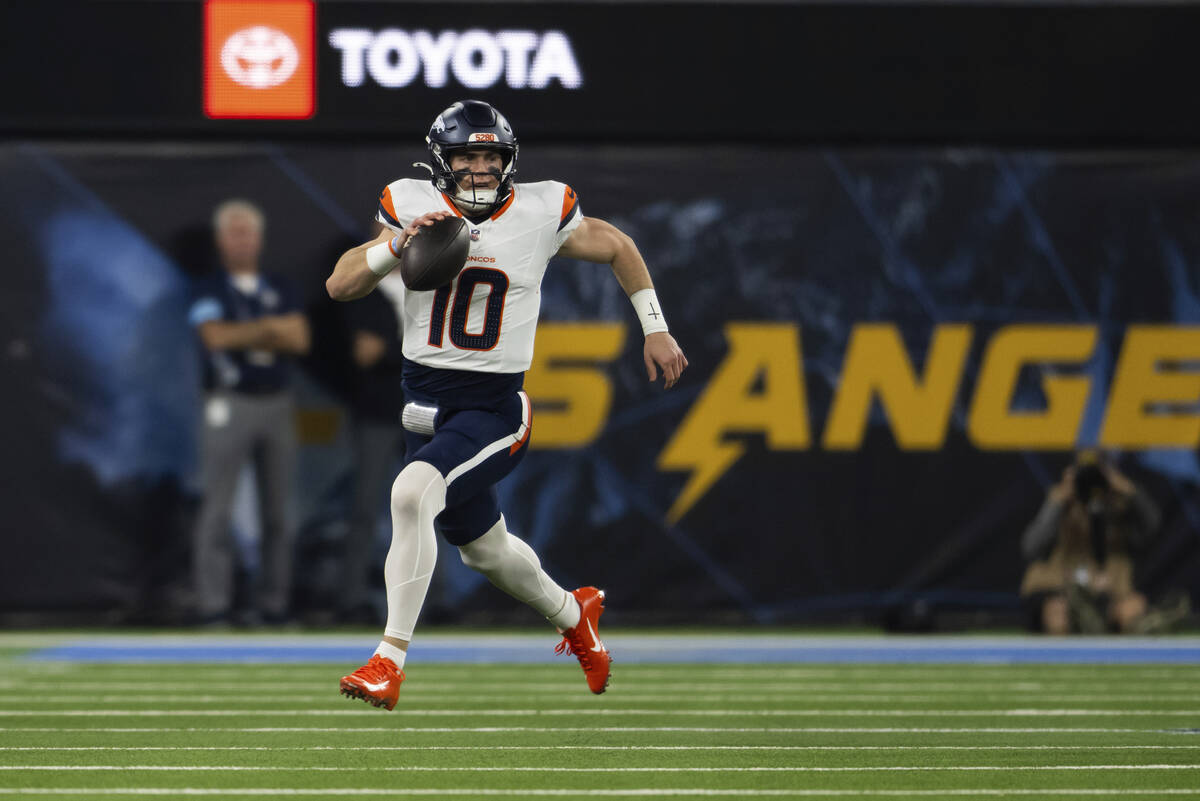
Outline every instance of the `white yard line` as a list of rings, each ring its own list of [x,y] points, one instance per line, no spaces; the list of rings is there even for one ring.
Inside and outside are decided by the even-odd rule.
[[[710,709],[696,710],[635,708],[623,709],[581,707],[577,709],[419,709],[403,708],[405,716],[601,716],[644,715],[698,717],[755,716],[784,717],[825,716],[836,717],[970,717],[986,716],[1007,717],[1171,716],[1200,718],[1200,709],[1149,710],[1145,709],[953,709],[943,710],[921,709],[800,709],[790,710],[751,708],[743,709]],[[343,709],[310,709],[288,710],[260,709],[199,709],[195,710],[123,709],[47,711],[40,709],[0,710],[0,717],[260,717],[331,716],[360,715],[366,710],[355,707]]]
[[[547,751],[1189,751],[1198,751],[1200,746],[1,746],[0,751],[23,751],[46,752],[75,751],[298,751]]]
[[[858,693],[921,691],[971,694],[983,689],[990,694],[1030,693],[1051,690],[1066,693],[1077,687],[1077,682],[1057,681],[980,681],[977,686],[968,680],[960,682],[925,681],[899,682],[806,682],[762,681],[762,677],[745,676],[741,678],[754,680],[754,690],[793,693],[852,691]],[[180,681],[79,681],[61,682],[0,680],[0,690],[8,690],[19,696],[33,692],[69,689],[73,691],[178,691]],[[201,677],[187,679],[187,686],[204,692],[227,691],[245,693],[286,690],[306,690],[315,692],[328,689],[331,682],[341,674],[331,669],[323,678],[305,681],[257,682],[206,681]],[[494,694],[541,695],[550,692],[574,693],[580,689],[577,681],[536,683],[530,682],[496,684],[489,692]],[[405,688],[405,694],[439,694],[457,689],[479,691],[481,681],[456,682],[430,678]],[[679,687],[679,677],[648,682],[642,675],[632,675],[630,686],[622,688],[622,692],[654,694]],[[1155,682],[1154,689],[1169,692],[1200,692],[1200,682]],[[688,692],[721,692],[729,689],[729,682],[688,682]],[[1088,688],[1098,692],[1127,690],[1130,682],[1089,682]]]
[[[927,694],[886,694],[815,692],[777,692],[758,694],[735,693],[706,694],[693,692],[633,691],[621,688],[620,697],[641,702],[660,700],[664,703],[691,702],[783,702],[809,700],[819,693],[825,700],[843,703],[928,703],[968,697],[977,702],[987,700],[1029,703],[1079,703],[1194,702],[1200,692],[1168,694],[1082,694],[1060,695],[1033,692],[1009,693],[980,693],[968,691]],[[40,704],[157,703],[260,703],[259,693],[199,693],[154,694],[143,692],[111,693],[99,695],[92,693],[69,694],[54,692],[39,700]],[[507,699],[523,701],[553,698],[556,704],[571,702],[584,706],[592,701],[573,684],[570,689],[533,694],[497,693],[467,694],[440,692],[406,693],[406,697],[422,701],[447,701],[492,703]],[[336,700],[336,688],[322,692],[301,694],[289,692],[280,700],[296,704]],[[0,704],[28,704],[31,690],[17,693],[0,693]]]
[[[961,663],[857,663],[832,661],[827,663],[646,663],[625,665],[629,672],[648,679],[677,679],[681,674],[701,676],[703,680],[778,676],[793,679],[816,679],[842,681],[870,678],[888,680],[916,678],[950,680],[960,676],[965,680],[992,680],[1013,681],[1014,677],[1053,680],[1065,675],[1084,675],[1104,680],[1127,678],[1191,679],[1188,670],[1192,663],[1127,664],[1061,663],[1013,664]],[[432,659],[414,657],[415,666],[433,665],[447,678],[467,677],[480,672],[483,666],[479,663],[438,662]],[[514,668],[520,679],[527,681],[537,674],[552,676],[564,663],[554,662],[505,663],[500,668]],[[297,668],[312,673],[328,670],[329,663],[296,663]],[[237,672],[239,667],[234,663],[216,664],[216,668]],[[244,666],[250,667],[274,673],[274,666]],[[103,662],[96,667],[107,668]],[[365,649],[368,654],[373,645]]]
[[[1042,652],[1049,649],[1071,652],[1101,649],[1117,652],[1140,651],[1172,651],[1182,648],[1200,647],[1200,637],[1189,634],[1165,637],[1127,635],[1119,638],[1101,635],[1064,637],[1016,636],[1005,634],[926,635],[883,636],[871,633],[840,634],[702,629],[704,641],[714,647],[790,649],[799,646],[809,649],[865,648],[902,653],[951,647],[961,650],[992,649]],[[234,631],[204,632],[184,629],[151,633],[129,630],[108,633],[83,630],[51,633],[33,632],[5,633],[0,639],[0,646],[13,648],[43,645],[104,648],[156,647],[160,648],[201,646],[235,648],[272,646],[281,649],[303,649],[342,647],[369,647],[373,642],[371,634],[358,632]],[[507,631],[479,628],[423,632],[414,644],[482,649],[544,644],[548,638],[544,630],[531,627]],[[635,649],[642,647],[663,651],[695,645],[698,634],[684,630],[642,630],[618,628],[609,629],[605,639]]]
[[[564,727],[503,726],[491,727],[410,727],[388,726],[348,727],[0,727],[0,734],[36,732],[155,733],[163,732],[286,733],[468,733],[549,732],[699,732],[704,733],[725,732],[748,733],[845,733],[892,734],[896,733],[969,734],[983,733],[992,734],[1103,734],[1122,733],[1160,735],[1162,731],[1141,729],[1098,727],[683,727],[618,727],[586,726]]]
[[[961,672],[948,677],[945,670],[915,673],[886,667],[866,674],[849,667],[817,674],[777,668],[758,671],[718,671],[690,665],[667,671],[651,673],[636,666],[617,664],[613,673],[631,688],[677,688],[683,680],[698,692],[721,692],[734,682],[751,680],[755,691],[782,690],[893,689],[898,691],[932,689],[1001,691],[1009,689],[1055,689],[1064,693],[1080,688],[1081,680],[1094,692],[1127,690],[1140,683],[1156,690],[1195,691],[1200,683],[1190,680],[1195,667],[1182,665],[1172,672],[1090,672],[1083,669],[1056,675],[1052,666],[1040,666],[1023,674],[1018,665],[1009,671],[980,674],[967,665],[960,665]],[[496,691],[540,693],[544,690],[578,690],[578,684],[567,670],[571,665],[547,666],[527,665],[514,681],[495,681],[491,672],[478,665],[464,671],[461,666],[413,664],[407,692],[460,690],[477,693],[481,687],[496,684]],[[80,690],[113,688],[178,690],[181,681],[152,681],[165,666],[145,664],[147,681],[130,682],[128,672],[139,665],[88,665],[85,681],[76,683],[81,668],[76,664],[65,664],[63,672],[50,670],[55,665],[42,663],[24,681],[17,677],[22,664],[12,662],[0,683],[0,689]],[[264,666],[246,665],[225,669],[207,666],[202,674],[186,677],[187,686],[202,690],[224,688],[252,691],[279,689],[321,690],[356,665],[332,665],[316,671],[285,666],[281,682],[267,681]],[[110,669],[112,682],[103,680]]]
[[[986,788],[929,790],[760,789],[643,788],[615,789],[588,788],[588,797],[663,797],[686,796],[785,797],[896,797],[957,796],[1195,796],[1195,789],[1095,789],[1073,788],[1040,789]],[[397,797],[432,796],[580,797],[579,788],[545,789],[426,788],[192,788],[70,788],[0,787],[0,795],[76,795],[93,796],[110,795],[185,796],[349,796]]]
[[[198,772],[417,772],[444,773],[479,772],[582,773],[705,773],[748,772],[825,773],[897,772],[1002,772],[1091,771],[1095,770],[1126,771],[1200,770],[1200,764],[1098,764],[1094,765],[910,766],[828,766],[640,767],[572,767],[557,765],[543,767],[525,766],[352,766],[170,765],[50,765],[28,766],[0,765],[0,771],[56,771],[86,772],[95,771]]]
[[[961,681],[982,683],[1024,681],[1049,682],[1068,682],[1077,677],[1109,682],[1139,680],[1182,681],[1190,678],[1195,664],[1164,665],[1157,667],[1127,665],[1049,664],[1012,665],[999,667],[968,664],[933,664],[917,667],[887,664],[865,666],[848,664],[808,668],[782,664],[764,664],[760,666],[705,664],[692,663],[666,666],[619,664],[621,671],[640,680],[677,682],[683,677],[698,677],[701,681],[740,680],[830,680],[838,682],[869,680]],[[131,667],[164,668],[200,673],[202,681],[245,681],[285,671],[289,679],[318,681],[342,668],[354,668],[352,663],[289,664],[283,665],[256,663],[88,663],[88,674],[91,681],[110,673],[124,681]],[[530,677],[541,674],[553,680],[570,663],[480,664],[424,662],[414,659],[413,666],[422,673],[438,676],[440,681],[469,683],[473,677],[486,676],[495,670],[513,670],[521,684],[532,684]],[[14,670],[27,670],[31,681],[45,681],[48,676],[76,677],[79,672],[79,664],[70,662],[14,662]],[[4,679],[11,682],[13,673],[9,673]]]

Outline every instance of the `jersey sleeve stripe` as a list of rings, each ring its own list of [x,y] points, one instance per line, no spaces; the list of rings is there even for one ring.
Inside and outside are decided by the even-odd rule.
[[[579,206],[577,202],[567,211],[566,211],[559,224],[557,230],[560,231],[572,221],[579,212]]]
[[[379,214],[383,221],[391,225],[398,227],[404,227],[398,221],[389,187],[385,187],[380,197],[379,204]]]
[[[578,199],[576,194],[570,186],[565,186],[561,211],[560,216],[560,222],[570,219],[577,205]]]
[[[379,207],[378,217],[379,221],[397,228],[403,228],[403,227],[396,218],[387,211],[381,203]]]

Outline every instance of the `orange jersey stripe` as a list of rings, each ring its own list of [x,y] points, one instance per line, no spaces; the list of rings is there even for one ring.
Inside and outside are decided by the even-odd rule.
[[[564,193],[563,203],[560,218],[560,222],[566,220],[574,209],[578,201],[577,195],[570,186],[566,186]]]
[[[446,204],[453,213],[462,219],[463,215],[456,205],[453,202],[445,193],[440,193]]]
[[[490,218],[491,220],[495,220],[505,213],[512,204],[514,200],[516,192],[516,187],[514,186],[507,199],[504,203]]]
[[[382,207],[393,220],[397,219],[393,201],[390,191],[390,187],[385,187],[380,198],[380,204]]]

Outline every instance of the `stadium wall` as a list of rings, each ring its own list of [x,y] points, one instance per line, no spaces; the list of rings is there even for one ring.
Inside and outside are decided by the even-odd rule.
[[[1200,170],[1195,151],[1047,151],[1043,150],[541,144],[522,151],[521,180],[566,179],[579,192],[585,213],[611,219],[635,238],[650,264],[673,327],[692,365],[670,393],[647,384],[626,301],[604,268],[559,260],[547,272],[537,362],[527,381],[537,407],[531,454],[500,490],[511,528],[531,541],[563,583],[599,582],[617,599],[612,618],[632,621],[888,621],[902,626],[933,611],[991,621],[1016,619],[1020,533],[1078,445],[1107,446],[1164,507],[1163,535],[1138,576],[1150,593],[1200,586],[1199,380],[1200,252],[1194,189]],[[0,397],[0,480],[9,500],[0,573],[0,612],[128,617],[158,610],[186,574],[187,540],[197,497],[195,446],[200,393],[197,345],[186,320],[189,280],[213,266],[206,225],[213,205],[230,195],[249,196],[268,212],[267,266],[289,273],[303,287],[319,345],[302,372],[297,604],[303,611],[332,603],[350,467],[340,401],[345,375],[322,284],[338,252],[365,237],[380,188],[422,157],[419,148],[329,143],[25,142],[0,143],[0,233],[9,267],[0,274],[5,392]],[[528,619],[475,575],[450,564],[439,577],[442,604],[464,619]]]

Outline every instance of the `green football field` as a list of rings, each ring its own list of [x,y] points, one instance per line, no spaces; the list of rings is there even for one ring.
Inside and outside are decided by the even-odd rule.
[[[592,697],[574,660],[540,664],[411,663],[397,711],[387,713],[337,695],[337,679],[355,664],[115,664],[30,660],[12,650],[0,660],[0,796],[44,795],[75,799],[148,796],[454,798],[623,797],[1005,797],[1200,796],[1200,672],[1195,665],[811,664],[616,664],[610,692]]]

